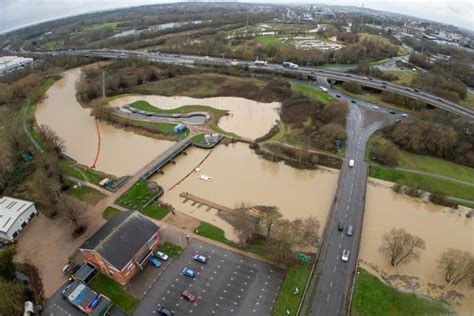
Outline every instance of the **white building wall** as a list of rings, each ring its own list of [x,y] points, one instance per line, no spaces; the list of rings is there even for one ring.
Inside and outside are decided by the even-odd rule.
[[[33,204],[29,207],[20,215],[7,232],[5,237],[4,238],[10,241],[12,241],[17,238],[20,233],[27,225],[38,213],[38,212],[34,204]],[[16,231],[18,233],[15,237],[14,235]]]

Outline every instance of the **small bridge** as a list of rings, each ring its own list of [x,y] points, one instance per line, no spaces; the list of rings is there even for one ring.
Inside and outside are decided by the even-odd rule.
[[[145,180],[149,178],[163,167],[174,158],[182,152],[191,145],[191,136],[188,137],[181,141],[177,143],[162,154],[144,168],[141,172],[141,178]]]

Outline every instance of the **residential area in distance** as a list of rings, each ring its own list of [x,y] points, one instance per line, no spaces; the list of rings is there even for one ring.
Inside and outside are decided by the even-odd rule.
[[[424,12],[418,12],[419,4],[388,0],[387,6],[343,1],[340,5],[224,2],[156,3],[150,0],[113,2],[89,0],[64,3],[42,0],[37,3],[4,3],[5,20],[0,19],[0,288],[0,315],[226,315],[316,316],[335,315],[474,315],[474,41],[473,8],[458,2],[426,3]]]

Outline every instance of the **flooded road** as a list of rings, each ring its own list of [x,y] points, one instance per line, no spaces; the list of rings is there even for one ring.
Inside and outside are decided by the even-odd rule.
[[[191,201],[183,203],[184,199],[178,195],[183,192],[187,192],[197,196],[231,208],[239,206],[242,202],[252,205],[262,205],[277,206],[285,218],[292,219],[297,217],[316,216],[323,227],[335,192],[338,176],[338,171],[328,169],[314,170],[298,170],[280,163],[273,163],[262,159],[256,155],[249,149],[247,144],[236,143],[226,146],[218,146],[204,161],[200,167],[199,172],[194,172],[180,184],[172,188],[175,184],[196,167],[206,156],[209,152],[195,148],[188,149],[188,154],[177,159],[177,165],[168,165],[164,170],[164,175],[155,175],[152,179],[164,187],[165,193],[162,199],[174,205],[177,210],[184,212],[196,218],[207,221],[224,229],[227,237],[235,239],[235,235],[230,225],[217,217],[215,210],[207,210],[207,206],[193,206]],[[210,181],[199,179],[200,174],[211,177]]]
[[[95,120],[90,114],[90,110],[82,108],[76,99],[75,83],[80,75],[80,68],[65,72],[62,79],[54,83],[51,88],[47,91],[45,100],[37,106],[35,115],[38,125],[47,125],[63,139],[66,153],[84,165],[91,166],[96,156],[98,144],[98,138]],[[171,142],[142,136],[116,128],[105,123],[99,123],[101,142],[101,147],[96,167],[99,170],[119,176],[135,173],[161,153],[171,146]]]
[[[474,224],[473,219],[467,219],[463,212],[419,201],[409,197],[397,194],[390,188],[392,184],[380,181],[370,180],[367,193],[366,209],[364,217],[363,230],[359,258],[365,262],[362,267],[376,266],[376,269],[392,276],[395,283],[401,284],[410,278],[403,277],[399,279],[392,275],[413,276],[418,277],[419,288],[416,287],[416,282],[409,282],[405,285],[405,289],[418,290],[437,298],[443,298],[449,300],[446,296],[448,291],[453,290],[463,294],[465,298],[457,300],[461,304],[456,309],[463,315],[474,315],[474,289],[464,284],[460,284],[455,287],[447,286],[442,275],[438,270],[437,261],[441,252],[449,248],[457,248],[474,253]],[[398,267],[392,267],[386,258],[381,256],[378,250],[381,245],[382,235],[394,227],[401,228],[424,239],[426,243],[426,249],[422,253],[419,261],[414,261]],[[434,285],[445,285],[444,290]],[[453,291],[450,296],[455,296]]]
[[[109,105],[121,105],[141,100],[147,101],[151,104],[163,109],[171,109],[186,105],[204,105],[219,109],[230,111],[230,115],[221,118],[218,123],[219,127],[226,131],[231,132],[243,137],[254,139],[266,134],[279,118],[278,111],[280,107],[280,103],[276,102],[268,103],[262,103],[243,98],[235,97],[194,98],[179,96],[173,97],[145,95],[139,95],[135,96],[126,96],[112,100]]]

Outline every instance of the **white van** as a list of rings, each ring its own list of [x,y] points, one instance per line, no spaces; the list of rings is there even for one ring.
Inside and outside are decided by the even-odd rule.
[[[349,166],[352,167],[354,167],[355,163],[355,162],[352,158],[349,162]]]

